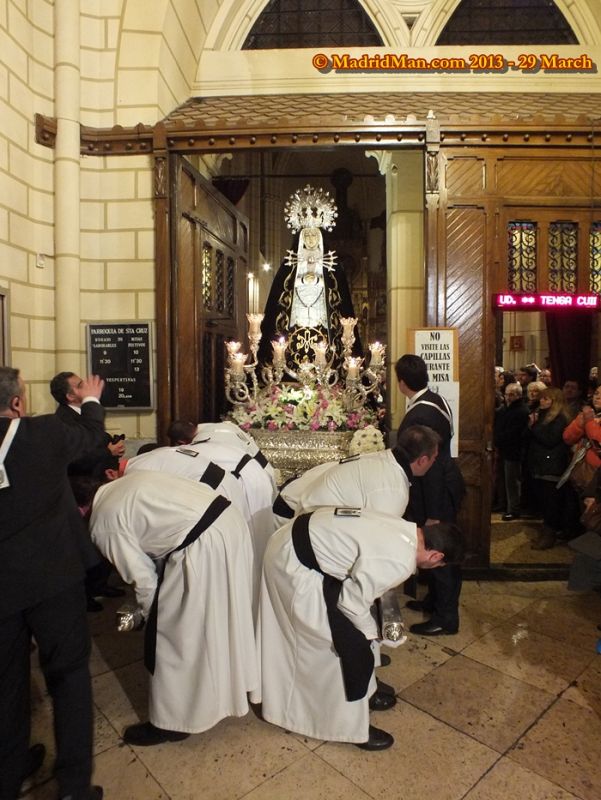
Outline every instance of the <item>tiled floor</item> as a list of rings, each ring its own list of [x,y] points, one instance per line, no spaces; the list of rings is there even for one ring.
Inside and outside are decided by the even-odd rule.
[[[179,742],[152,748],[129,748],[119,736],[125,725],[146,717],[146,680],[141,660],[141,634],[118,634],[113,630],[115,602],[107,603],[107,611],[91,616],[94,633],[93,669],[96,710],[95,781],[104,786],[106,800],[370,800],[461,800],[599,800],[601,792],[601,658],[595,651],[601,617],[601,599],[597,593],[572,594],[560,583],[464,583],[461,629],[457,636],[430,638],[410,636],[407,644],[391,653],[392,665],[379,671],[381,678],[397,688],[398,704],[392,710],[373,715],[375,724],[394,734],[396,746],[380,754],[363,752],[350,745],[316,741],[291,734],[258,720],[254,715],[223,721],[210,732]],[[34,740],[43,740],[51,750],[51,711],[38,674],[34,674]],[[49,758],[27,800],[54,800],[56,789],[49,777]],[[421,620],[421,615],[406,611],[406,623]]]
[[[565,542],[559,542],[553,547],[543,551],[532,549],[532,545],[539,536],[542,528],[542,520],[526,519],[521,519],[508,522],[503,522],[499,513],[492,513],[491,518],[491,539],[490,560],[492,565],[539,564],[570,564],[573,559],[573,552]]]

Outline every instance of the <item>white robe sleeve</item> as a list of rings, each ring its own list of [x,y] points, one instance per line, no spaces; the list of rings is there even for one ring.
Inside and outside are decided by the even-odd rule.
[[[96,535],[92,528],[92,539],[101,552],[115,567],[124,581],[134,587],[136,599],[147,619],[157,587],[157,573],[155,563],[142,549],[136,537],[125,531],[102,532],[102,535]]]
[[[355,563],[348,577],[344,582],[338,601],[338,607],[353,624],[359,630],[369,639],[376,639],[379,633],[377,625],[371,613],[370,609],[376,599],[390,589],[398,585],[410,575],[411,571],[407,569],[405,574],[399,570],[399,564],[384,558],[365,557],[360,556]]]

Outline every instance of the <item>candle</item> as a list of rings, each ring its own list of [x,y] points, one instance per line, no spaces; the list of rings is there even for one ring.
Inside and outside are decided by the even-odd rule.
[[[260,334],[260,326],[264,316],[263,314],[255,313],[251,314],[247,314],[247,319],[249,323],[249,336],[256,335]]]
[[[241,344],[242,343],[234,341],[226,342],[226,347],[231,360],[235,354],[240,350]]]
[[[232,355],[231,365],[231,369],[232,375],[239,377],[244,375],[244,365],[248,356],[243,353],[236,353]]]
[[[315,364],[322,366],[326,364],[326,359],[327,345],[324,341],[317,343],[314,349],[315,357]]]
[[[377,341],[369,345],[369,348],[371,352],[371,357],[370,366],[380,366],[382,362],[383,348],[382,344]]]
[[[341,317],[340,320],[343,330],[343,337],[350,338],[353,334],[353,330],[357,322],[357,318],[345,318]]]
[[[360,359],[352,357],[347,358],[347,379],[353,380],[354,379],[358,379],[359,373]]]
[[[284,361],[287,344],[287,341],[283,336],[278,339],[280,340],[272,341],[272,345],[274,356],[274,363],[280,364]]]

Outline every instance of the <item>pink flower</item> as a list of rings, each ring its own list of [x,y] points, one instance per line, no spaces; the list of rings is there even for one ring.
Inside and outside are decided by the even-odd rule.
[[[270,420],[269,422],[268,420],[267,426],[266,426],[268,430],[273,431],[278,429],[278,424],[274,420]]]
[[[321,402],[321,404],[320,404],[322,409],[327,409],[329,405],[329,404],[328,400],[324,398]]]
[[[250,422],[243,422],[245,423],[240,424],[240,428],[245,431],[247,431],[252,427]]]
[[[328,430],[330,431],[334,431],[337,427],[336,422],[335,424],[334,420],[330,419],[327,425]]]
[[[311,430],[315,431],[319,430],[320,426],[320,422],[317,420],[312,420],[309,426]]]

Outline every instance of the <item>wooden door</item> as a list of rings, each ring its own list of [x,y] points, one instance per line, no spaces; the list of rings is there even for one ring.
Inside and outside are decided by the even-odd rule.
[[[173,417],[199,421],[217,421],[227,408],[224,386],[225,341],[232,339],[243,341],[246,334],[246,324],[248,253],[248,220],[186,160],[180,157],[176,163],[172,192],[172,234],[173,250],[171,295],[172,299],[172,399]]]

